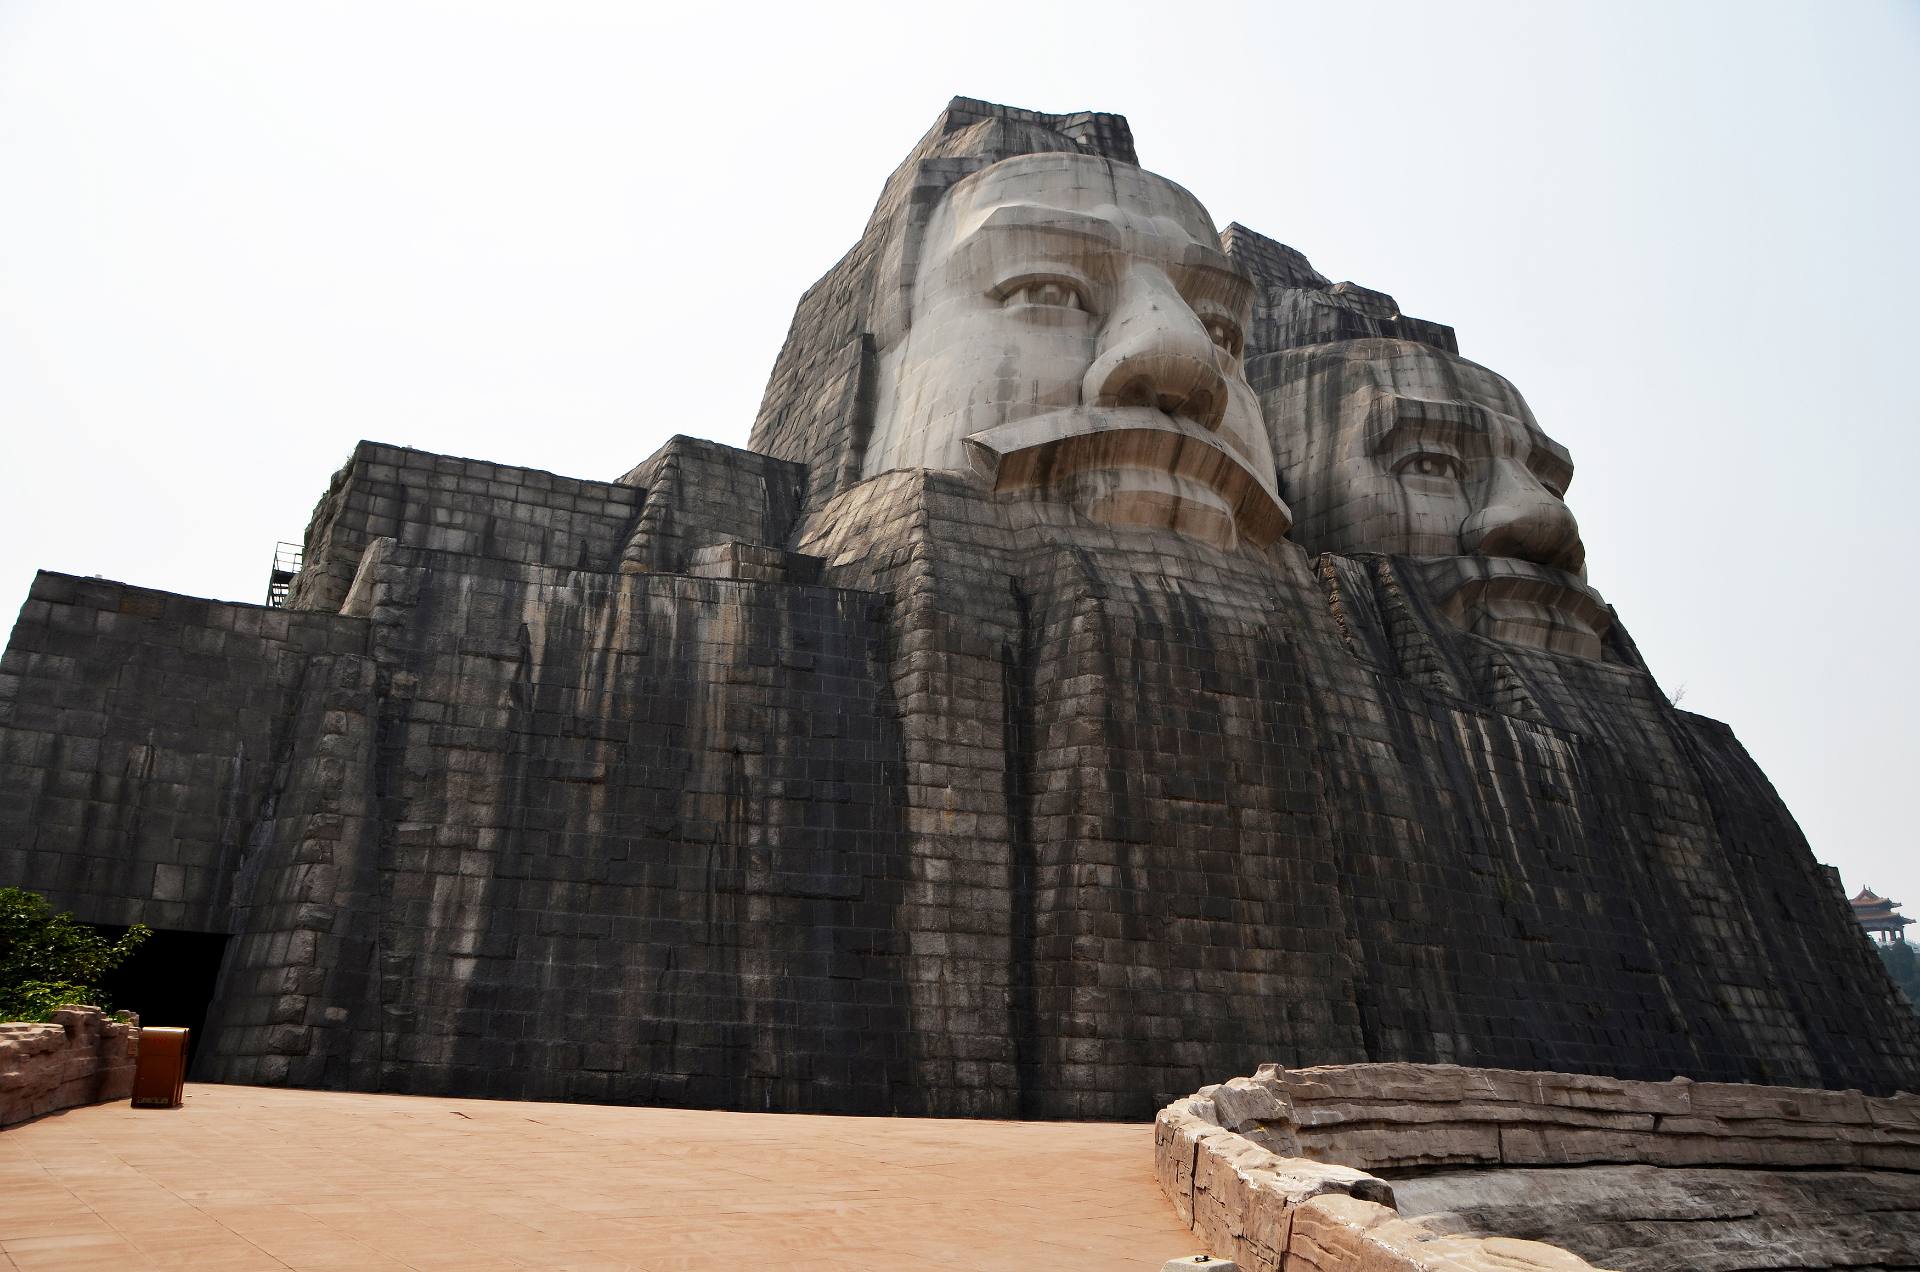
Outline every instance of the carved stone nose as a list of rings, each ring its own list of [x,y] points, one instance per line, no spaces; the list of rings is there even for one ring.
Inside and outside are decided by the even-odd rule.
[[[1492,477],[1482,505],[1463,522],[1459,538],[1466,553],[1521,559],[1577,573],[1584,566],[1584,547],[1579,534],[1577,522],[1565,503],[1545,488],[1525,467],[1511,459],[1495,459]]]
[[[1191,419],[1209,429],[1218,428],[1228,405],[1227,383],[1216,365],[1215,347],[1202,322],[1165,276],[1155,269],[1138,268],[1121,281],[1115,305],[1102,330],[1094,360],[1083,382],[1083,401],[1092,405],[1120,407],[1144,406]]]

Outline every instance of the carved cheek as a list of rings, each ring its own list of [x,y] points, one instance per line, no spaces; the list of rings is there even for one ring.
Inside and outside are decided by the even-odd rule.
[[[1403,531],[1406,520],[1405,494],[1393,474],[1368,461],[1359,461],[1338,467],[1321,497],[1327,508],[1330,525],[1337,531],[1344,551],[1394,551],[1393,543]]]
[[[1018,314],[996,309],[970,315],[968,323],[953,332],[953,372],[957,378],[972,378],[979,384],[976,396],[1012,406],[1051,410],[1073,407],[1081,401],[1081,383],[1092,360],[1095,341],[1087,315],[1066,309],[1056,313]]]
[[[1077,328],[1065,329],[1050,333],[1043,349],[1037,351],[1033,375],[1040,403],[1053,410],[1082,405],[1084,380],[1095,356],[1096,338],[1090,323],[1082,323]]]
[[[1407,489],[1407,551],[1410,555],[1433,556],[1455,554],[1460,524],[1470,511],[1470,501],[1458,483],[1450,482],[1440,489]]]
[[[1248,467],[1271,478],[1274,470],[1274,458],[1264,419],[1256,396],[1242,378],[1227,377],[1228,406],[1219,432],[1222,441],[1245,461]]]

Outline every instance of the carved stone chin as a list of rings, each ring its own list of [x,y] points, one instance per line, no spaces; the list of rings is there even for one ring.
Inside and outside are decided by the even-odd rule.
[[[1613,624],[1613,611],[1589,583],[1565,571],[1511,557],[1467,555],[1413,561],[1420,583],[1441,613],[1457,627],[1475,634],[1521,646],[1597,660],[1602,657],[1604,637]]]

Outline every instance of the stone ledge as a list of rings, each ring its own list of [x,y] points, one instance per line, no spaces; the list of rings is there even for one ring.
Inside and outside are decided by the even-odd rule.
[[[138,1019],[114,1020],[92,1006],[70,1006],[54,1011],[52,1021],[41,1023],[0,1023],[0,1127],[7,1127],[68,1107],[130,1098],[137,1057],[139,1030]]]
[[[1209,1103],[1205,1092],[1162,1109],[1155,1126],[1155,1176],[1179,1215],[1214,1256],[1233,1260],[1244,1272],[1475,1272],[1580,1272],[1593,1266],[1561,1248],[1533,1241],[1452,1235],[1398,1215],[1389,1183],[1351,1167],[1281,1156],[1217,1124],[1197,1108]]]
[[[1910,1266],[1919,1233],[1912,1202],[1920,1169],[1920,1098],[1741,1084],[1625,1081],[1595,1076],[1381,1062],[1294,1070],[1269,1065],[1171,1104],[1156,1119],[1155,1175],[1179,1216],[1215,1254],[1259,1272],[1576,1269],[1592,1266],[1557,1246],[1487,1234],[1505,1231],[1578,1244],[1587,1256],[1619,1268],[1751,1266],[1724,1260],[1718,1246],[1787,1241],[1800,1250],[1795,1267]],[[1665,1261],[1665,1236],[1646,1251],[1645,1230],[1676,1219],[1694,1222],[1685,1260]],[[1862,1250],[1894,1252],[1888,1259],[1863,1261]],[[1622,1168],[1651,1173],[1623,1183]],[[1366,1172],[1394,1170],[1393,1184]]]
[[[1626,1081],[1594,1076],[1434,1065],[1385,1063],[1287,1070],[1265,1065],[1253,1076],[1202,1089],[1191,1101],[1195,1114],[1276,1153],[1346,1163],[1365,1170],[1444,1166],[1531,1166],[1605,1164],[1846,1168],[1920,1171],[1920,1097],[1722,1083]]]

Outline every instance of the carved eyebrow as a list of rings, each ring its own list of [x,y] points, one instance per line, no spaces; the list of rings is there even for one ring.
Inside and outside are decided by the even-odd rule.
[[[1570,453],[1566,448],[1542,435],[1536,435],[1527,459],[1529,468],[1538,476],[1557,487],[1562,493],[1570,485],[1574,474],[1574,467]]]
[[[1368,450],[1377,455],[1433,444],[1450,447],[1463,456],[1482,456],[1489,452],[1494,412],[1463,402],[1395,396],[1393,422],[1377,434]],[[1522,424],[1529,441],[1524,463],[1537,476],[1563,490],[1572,480],[1574,468],[1569,451],[1534,427]]]
[[[1067,210],[1029,203],[1010,203],[993,208],[962,240],[962,245],[984,232],[1001,233],[1012,231],[1056,235],[1084,241],[1091,240],[1104,247],[1115,248],[1121,245],[1121,233],[1118,227],[1101,218]]]
[[[984,236],[1032,234],[1056,237],[1077,245],[1092,244],[1108,252],[1125,249],[1127,237],[1122,228],[1099,216],[1033,203],[1009,203],[993,208],[954,248],[955,255],[970,248]],[[1253,288],[1251,278],[1228,255],[1200,243],[1185,243],[1172,267],[1186,291],[1236,309],[1250,300]]]
[[[1182,252],[1177,268],[1189,290],[1236,309],[1251,300],[1254,284],[1244,270],[1223,253],[1200,244],[1189,244]]]
[[[1381,454],[1423,443],[1438,443],[1463,452],[1481,454],[1486,452],[1489,421],[1485,412],[1464,403],[1397,396],[1393,399],[1394,415],[1393,421],[1375,436],[1368,449],[1372,454]]]
[[[1055,257],[1061,272],[1080,279],[1082,287],[1088,286],[1082,269],[1064,267],[1075,258],[1104,258],[1119,249],[1119,228],[1099,219],[1035,204],[1004,204],[994,209],[950,248],[947,258],[967,275],[998,274],[1023,260],[1037,265],[1032,254],[1021,250],[1029,245],[1043,257]]]

